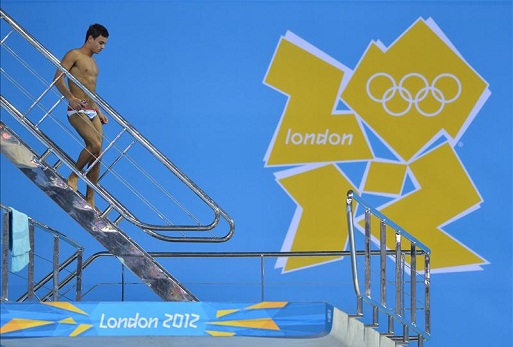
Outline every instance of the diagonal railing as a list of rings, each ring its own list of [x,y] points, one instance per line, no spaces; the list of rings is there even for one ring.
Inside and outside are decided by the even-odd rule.
[[[37,154],[15,133],[0,120],[0,147],[2,154],[10,160],[22,173],[51,198],[67,213],[108,250],[112,253],[159,296],[164,300],[181,301],[197,301],[197,298],[164,268],[123,230],[93,209],[84,199],[65,183],[63,178],[57,173],[54,167],[48,165],[45,159]]]
[[[232,237],[235,227],[232,218],[197,185],[99,95],[90,91],[63,67],[55,56],[12,18],[0,9],[2,26],[8,25],[7,34],[1,39],[2,53],[2,107],[39,142],[41,160],[55,160],[54,169],[64,172],[73,172],[102,198],[101,216],[117,225],[124,220],[161,241],[186,242],[224,242]],[[108,143],[94,165],[102,165],[103,171],[98,184],[91,182],[87,176],[90,166],[84,173],[76,169],[68,149],[73,145],[82,147],[81,140],[68,125],[61,122],[57,112],[65,113],[63,99],[54,86],[55,81],[48,81],[39,71],[57,69],[80,88],[110,117],[109,128],[113,134],[106,134],[105,138]],[[34,48],[37,53],[37,63],[28,62],[34,59]],[[225,225],[219,232],[221,219]]]

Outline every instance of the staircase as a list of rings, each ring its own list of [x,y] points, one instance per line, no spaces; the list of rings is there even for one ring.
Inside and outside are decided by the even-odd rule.
[[[45,163],[40,156],[34,152],[13,132],[2,122],[0,122],[1,149],[3,154],[35,184],[51,198],[67,213],[114,255],[120,259],[126,266],[164,300],[173,301],[193,301],[198,300],[190,293],[146,252],[113,223],[90,206],[82,196],[69,187],[55,169]],[[2,106],[11,107],[2,97]]]
[[[165,301],[197,301],[196,297],[185,288],[165,269],[122,230],[120,225],[122,221],[157,239],[168,242],[224,242],[232,237],[234,230],[234,223],[230,216],[119,114],[97,94],[92,93],[70,74],[49,51],[1,9],[2,26],[8,25],[10,30],[2,39],[2,77],[12,85],[3,84],[0,107],[22,126],[23,139],[9,126],[2,121],[1,126],[2,153],[33,182],[156,293]],[[70,147],[69,143],[81,143],[71,128],[59,120],[65,111],[64,99],[53,86],[54,81],[47,81],[33,66],[39,70],[52,65],[58,69],[77,85],[99,105],[109,117],[109,130],[115,130],[116,134],[104,137],[109,141],[101,155],[93,165],[102,165],[103,174],[95,185],[86,176],[91,167],[84,172],[77,171],[68,152],[62,149]],[[102,200],[97,206],[103,206],[101,211],[92,208],[80,193],[75,191],[68,186],[65,179],[70,172],[75,172],[81,181],[93,189]],[[171,177],[172,192],[149,173],[163,171]],[[26,47],[18,48],[27,42],[39,53],[40,61],[27,63],[23,55],[30,55]],[[220,235],[215,232],[221,219],[225,220],[225,233]],[[52,139],[70,136],[72,140],[57,143]],[[17,82],[28,78],[34,78],[34,84]],[[193,201],[192,207],[184,206],[183,201]],[[147,221],[139,218],[138,214],[149,216]],[[17,102],[16,107],[4,93]],[[149,200],[148,186],[154,201]],[[126,191],[131,192],[134,197],[127,197]],[[115,196],[123,196],[125,200],[121,201]],[[25,69],[20,69],[16,64],[20,64]],[[19,110],[27,107],[25,113]],[[162,201],[170,201],[168,206]]]

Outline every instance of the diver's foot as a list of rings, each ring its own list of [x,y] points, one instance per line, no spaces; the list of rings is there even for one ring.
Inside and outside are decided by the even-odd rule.
[[[91,206],[93,210],[100,214],[103,213],[95,206],[94,197],[92,197],[86,196],[86,200],[90,206]]]
[[[78,177],[75,173],[71,173],[68,178],[67,181],[68,186],[75,191],[77,191]]]
[[[86,196],[86,200],[93,209],[95,208],[95,206],[94,197],[90,196]]]

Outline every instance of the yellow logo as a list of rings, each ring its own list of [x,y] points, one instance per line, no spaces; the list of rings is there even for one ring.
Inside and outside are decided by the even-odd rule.
[[[281,38],[265,78],[264,83],[287,96],[286,106],[264,159],[266,167],[293,167],[275,173],[276,180],[298,205],[282,247],[283,251],[324,250],[340,250],[347,246],[347,226],[345,220],[345,194],[350,188],[356,192],[389,199],[379,210],[429,247],[432,251],[432,270],[440,272],[478,269],[488,262],[443,230],[445,226],[478,208],[482,199],[454,148],[490,94],[487,84],[463,58],[432,20],[419,19],[388,48],[380,42],[372,42],[353,71],[291,32]],[[289,259],[280,259],[277,264],[285,272],[318,265],[337,258],[312,259],[297,257]],[[359,174],[350,173],[345,167],[352,164],[364,166]]]

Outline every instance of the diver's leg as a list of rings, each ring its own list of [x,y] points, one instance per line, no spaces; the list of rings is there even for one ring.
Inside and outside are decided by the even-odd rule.
[[[91,163],[101,151],[101,138],[102,134],[98,134],[98,130],[92,121],[88,118],[86,114],[82,112],[78,112],[69,117],[69,121],[78,133],[83,139],[85,143],[85,148],[80,153],[75,166],[78,170],[82,170],[86,164]],[[72,189],[77,190],[77,185],[78,177],[73,171],[68,178],[68,184]],[[95,117],[96,120],[99,117]]]
[[[96,139],[95,140],[95,151],[89,162],[89,166],[95,161],[102,151],[103,129],[101,122],[97,116],[91,120],[91,124],[92,124],[95,130]],[[101,167],[99,160],[92,168],[87,175],[90,181],[96,185],[98,181]],[[94,198],[94,190],[88,185],[86,195],[86,199],[92,207],[95,207]]]

